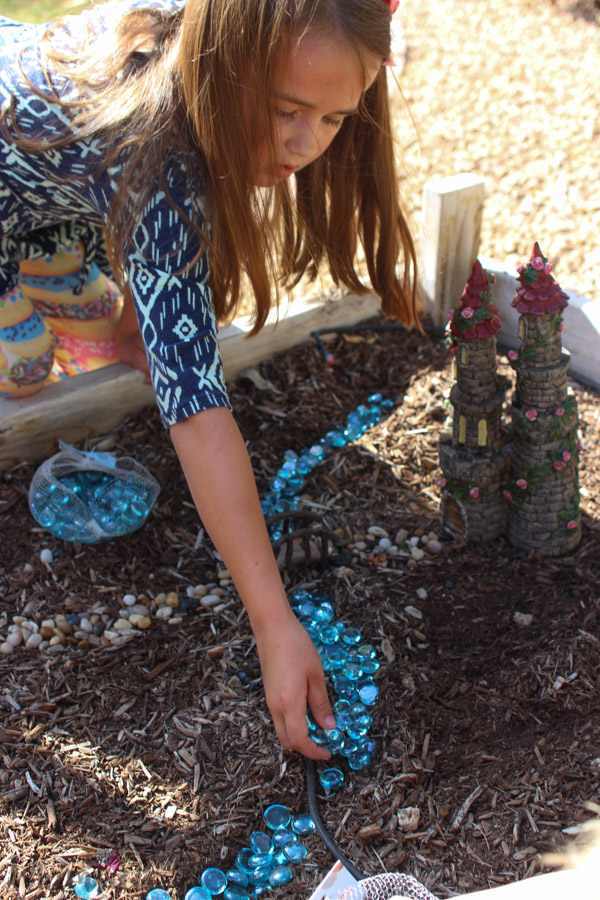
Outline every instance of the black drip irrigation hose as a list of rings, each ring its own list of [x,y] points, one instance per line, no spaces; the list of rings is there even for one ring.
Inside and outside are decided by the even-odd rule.
[[[309,812],[315,824],[316,830],[322,840],[333,857],[341,862],[344,866],[357,881],[364,880],[367,876],[355,867],[344,855],[334,842],[326,830],[320,817],[316,794],[316,784],[314,764],[312,760],[305,758],[305,767],[306,785],[308,805]]]
[[[392,330],[409,331],[401,322],[393,322],[357,323],[353,325],[330,327],[325,327],[311,331],[310,334],[329,365],[335,365],[335,360],[333,356],[327,349],[320,335],[329,334],[341,334],[362,331],[388,331]],[[436,336],[441,337],[445,334],[444,328],[434,327],[436,326],[423,325],[423,332]]]

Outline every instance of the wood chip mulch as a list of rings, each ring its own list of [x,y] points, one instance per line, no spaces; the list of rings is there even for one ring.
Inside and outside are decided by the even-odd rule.
[[[337,539],[334,554],[324,571],[300,565],[284,574],[289,588],[310,584],[331,594],[338,618],[361,628],[382,662],[373,733],[381,744],[370,768],[358,774],[348,771],[340,793],[320,800],[324,823],[345,854],[364,872],[405,871],[416,876],[441,898],[525,878],[540,869],[539,855],[556,848],[591,815],[585,803],[598,799],[600,768],[600,583],[599,437],[600,395],[575,383],[581,417],[583,540],[575,554],[559,560],[524,554],[501,539],[479,549],[444,540],[440,552],[415,564],[374,553],[353,560],[348,548],[376,524],[394,537],[404,527],[410,536],[438,530],[437,441],[448,411],[444,401],[452,380],[449,354],[440,339],[396,330],[368,330],[325,338],[336,363],[328,367],[315,343],[299,347],[260,366],[263,383],[241,377],[231,390],[235,413],[248,444],[261,492],[289,449],[302,450],[377,390],[395,401],[394,410],[357,443],[332,452],[307,480],[305,496]],[[246,617],[235,597],[219,609],[187,610],[177,625],[159,619],[124,646],[83,651],[70,643],[55,655],[19,648],[0,659],[0,878],[4,898],[71,898],[74,875],[89,868],[110,898],[143,898],[150,887],[161,886],[181,900],[206,866],[230,867],[271,802],[282,802],[298,813],[307,809],[302,759],[278,748],[256,674],[256,655]],[[159,479],[163,490],[146,525],[134,535],[91,547],[61,542],[38,529],[28,510],[27,491],[35,466],[23,466],[3,475],[0,497],[0,632],[33,600],[38,620],[103,604],[115,618],[124,593],[153,595],[218,581],[219,562],[202,533],[174,453],[154,409],[128,419],[103,441],[120,455],[133,455]],[[333,861],[314,835],[307,842],[311,852],[285,893],[292,899],[307,897]],[[111,851],[123,863],[114,874],[97,868]],[[54,551],[51,566],[39,561],[44,546]],[[518,625],[514,613],[531,614],[531,625]]]

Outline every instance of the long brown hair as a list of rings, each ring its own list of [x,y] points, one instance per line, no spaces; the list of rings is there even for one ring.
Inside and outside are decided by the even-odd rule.
[[[58,101],[72,108],[72,128],[53,142],[31,140],[20,133],[14,119],[3,116],[3,126],[22,147],[35,153],[99,135],[107,142],[106,166],[126,158],[121,177],[123,189],[116,192],[108,215],[107,248],[117,279],[122,279],[124,259],[135,225],[157,183],[164,189],[164,164],[175,145],[187,153],[191,191],[201,192],[208,225],[188,220],[199,241],[200,253],[208,251],[213,304],[219,321],[231,317],[239,304],[242,273],[246,272],[254,297],[254,331],[263,326],[280,284],[294,285],[305,273],[314,278],[325,259],[334,281],[362,294],[368,290],[357,273],[356,256],[361,248],[373,289],[381,297],[383,312],[411,326],[417,322],[415,290],[416,264],[414,245],[401,207],[394,158],[385,68],[381,68],[372,86],[364,93],[358,114],[347,118],[325,153],[295,176],[295,188],[286,182],[266,191],[252,187],[252,152],[260,140],[275,134],[274,83],[276,65],[294,37],[309,29],[344,39],[362,64],[367,57],[387,58],[390,52],[390,12],[385,0],[188,0],[180,10],[135,9],[116,17],[102,13],[109,30],[94,41],[94,13],[90,13],[91,33],[65,53],[60,21],[46,33],[45,56],[49,72],[66,75],[75,86],[79,99]]]

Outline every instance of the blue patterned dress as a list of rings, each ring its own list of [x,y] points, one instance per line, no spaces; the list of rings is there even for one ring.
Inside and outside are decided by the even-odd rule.
[[[157,185],[135,230],[124,270],[135,304],[161,417],[166,427],[210,407],[229,406],[216,335],[217,329],[208,283],[208,269],[205,255],[181,275],[197,246],[188,226]],[[46,255],[75,240],[84,241],[86,261],[81,278],[86,279],[94,262],[107,274],[111,274],[104,250],[103,231],[112,199],[119,188],[120,164],[106,172],[102,167],[105,150],[100,139],[80,140],[62,149],[33,154],[20,149],[0,133],[0,296],[17,285],[19,260]],[[39,43],[45,26],[23,24],[0,18],[0,101],[4,107],[13,98],[15,123],[24,135],[43,139],[53,137],[69,127],[69,111],[53,102],[41,66]],[[163,171],[172,198],[191,219],[202,221],[202,197],[190,195],[185,159],[173,150]],[[72,87],[68,81],[55,79],[52,84],[60,97],[69,97]],[[49,98],[41,97],[31,89],[27,79]],[[151,4],[172,7],[174,3],[158,1]],[[76,30],[78,17],[72,17],[72,30]],[[117,7],[144,5],[138,1]]]

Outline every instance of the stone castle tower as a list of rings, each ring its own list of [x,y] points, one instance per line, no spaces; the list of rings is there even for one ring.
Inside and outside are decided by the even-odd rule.
[[[516,547],[535,551],[546,556],[557,556],[574,550],[581,538],[579,499],[578,416],[576,397],[567,386],[567,370],[571,359],[561,346],[562,310],[568,305],[568,297],[551,275],[551,267],[536,242],[529,264],[519,267],[519,286],[512,304],[519,312],[519,350],[508,355],[516,374],[516,390],[512,405],[513,443],[510,481],[503,492],[509,505],[507,533],[509,541]]]
[[[510,449],[501,430],[501,412],[506,389],[505,381],[498,376],[495,335],[500,327],[497,307],[492,303],[490,286],[493,279],[476,260],[461,299],[460,306],[451,312],[448,325],[452,343],[451,350],[455,356],[455,382],[449,396],[453,407],[453,426],[451,439],[440,438],[439,455],[443,477],[437,481],[442,490],[440,521],[442,528],[471,542],[485,542],[503,534],[506,527],[507,507],[503,492],[510,466]]]

